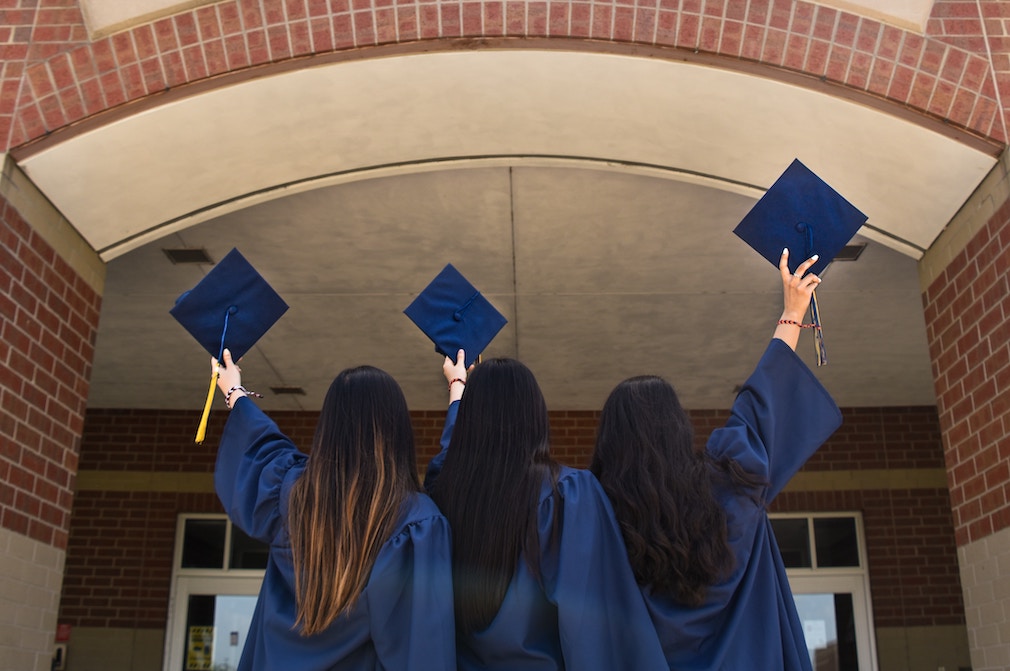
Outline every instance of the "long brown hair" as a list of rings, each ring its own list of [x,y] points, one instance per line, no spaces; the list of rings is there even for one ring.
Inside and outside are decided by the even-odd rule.
[[[733,459],[715,460],[693,448],[693,427],[671,384],[656,376],[639,376],[621,382],[611,393],[602,409],[596,445],[590,467],[611,500],[637,581],[692,607],[702,604],[709,586],[720,581],[733,568],[734,560],[727,540],[727,516],[714,494],[713,481],[725,477],[733,487],[752,491],[764,482],[746,472]]]
[[[315,634],[329,626],[339,615],[353,606],[366,584],[380,548],[391,535],[403,505],[412,492],[419,491],[412,425],[403,392],[393,378],[379,369],[365,366],[342,371],[331,384],[323,404],[305,471],[292,488],[289,507],[288,524],[294,563],[297,612],[296,624],[304,636]]]
[[[545,478],[554,484],[559,468],[549,455],[549,421],[545,400],[530,369],[514,359],[491,359],[477,365],[469,376],[456,421],[444,467],[430,492],[449,522],[453,540],[453,580],[457,630],[467,633],[486,629],[497,613],[522,555],[533,575],[540,578],[540,545],[537,522],[537,508]],[[551,534],[557,532],[557,518]]]

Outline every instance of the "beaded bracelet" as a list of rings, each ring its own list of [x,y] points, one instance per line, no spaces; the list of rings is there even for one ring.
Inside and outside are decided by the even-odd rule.
[[[462,383],[465,388],[466,382],[464,379],[460,378],[454,378],[449,382],[448,386],[451,391],[451,389],[452,385],[457,382]]]
[[[263,398],[262,394],[246,389],[243,385],[238,385],[230,388],[226,394],[226,404],[230,410],[232,408],[231,397],[235,391],[241,391],[248,396],[251,396],[259,398]]]
[[[822,329],[820,325],[813,323],[806,324],[798,322],[793,320],[788,320],[782,319],[777,322],[780,325],[792,325],[796,326],[800,328],[811,328],[819,330]]]

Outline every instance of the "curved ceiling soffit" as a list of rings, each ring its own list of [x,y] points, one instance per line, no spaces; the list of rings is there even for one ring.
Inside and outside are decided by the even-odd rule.
[[[653,54],[532,49],[485,49],[423,52],[378,51],[379,58],[308,60],[188,87],[180,94],[159,96],[83,123],[11,153],[30,178],[107,261],[160,237],[244,207],[306,190],[370,177],[491,162],[576,163],[611,170],[641,172],[759,195],[794,158],[799,158],[870,217],[863,234],[913,257],[919,258],[994,164],[995,148],[902,107],[805,78],[766,77],[771,68],[729,69],[721,59],[671,60]]]

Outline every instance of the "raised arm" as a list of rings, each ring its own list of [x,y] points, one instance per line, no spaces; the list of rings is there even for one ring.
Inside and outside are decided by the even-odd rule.
[[[429,463],[425,474],[424,483],[425,490],[430,493],[432,485],[440,473],[445,461],[458,409],[458,402],[462,397],[469,370],[465,365],[465,350],[459,349],[455,362],[446,355],[442,370],[448,385],[449,403],[445,423],[440,441],[441,451]]]
[[[225,394],[228,405],[232,409],[223,431],[216,460],[214,476],[215,489],[224,508],[234,524],[250,536],[267,543],[274,542],[282,532],[285,513],[286,497],[282,492],[297,476],[306,458],[280,430],[274,422],[249,399],[239,402],[242,397],[255,394],[241,388],[241,371],[232,360],[230,352],[226,349],[220,363],[212,359],[212,364],[219,369],[218,385]]]
[[[714,457],[731,457],[748,472],[769,482],[764,494],[765,501],[771,501],[814,452],[841,423],[841,413],[828,392],[795,353],[803,319],[809,307],[813,292],[821,281],[818,276],[805,272],[818,260],[816,255],[800,264],[794,274],[788,271],[788,250],[784,248],[779,265],[783,286],[784,308],[772,340],[758,364],[736,398],[726,427],[713,432],[708,442],[708,450]]]
[[[817,275],[805,272],[819,259],[816,254],[798,266],[796,272],[791,274],[788,268],[789,249],[784,249],[780,258],[779,267],[783,285],[784,308],[778,324],[774,332],[773,337],[781,340],[795,351],[804,317],[810,305],[812,294],[821,281]]]

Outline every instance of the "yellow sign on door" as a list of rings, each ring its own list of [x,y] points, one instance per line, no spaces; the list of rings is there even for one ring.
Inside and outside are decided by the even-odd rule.
[[[187,650],[186,671],[211,671],[213,667],[212,662],[214,626],[193,626],[189,628]]]

